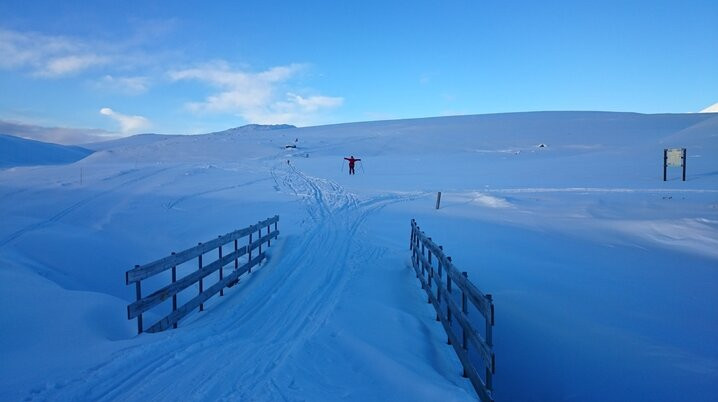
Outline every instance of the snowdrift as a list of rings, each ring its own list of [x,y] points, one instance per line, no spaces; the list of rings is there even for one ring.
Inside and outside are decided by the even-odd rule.
[[[0,399],[87,400],[203,399],[208,400],[474,400],[474,395],[409,265],[409,221],[414,217],[483,291],[493,294],[495,305],[496,398],[505,401],[712,400],[718,391],[718,140],[718,116],[711,114],[643,114],[595,112],[535,112],[386,121],[186,136],[143,135],[89,146],[95,152],[74,164],[0,171],[0,292],[0,325]],[[134,336],[134,323],[126,320],[125,306],[134,299],[134,290],[124,286],[124,271],[275,214],[281,215],[281,235],[264,265],[202,313],[193,313],[174,331]],[[671,169],[668,182],[662,182],[662,150],[671,147],[687,147],[687,182]],[[363,159],[356,175],[349,177],[343,157],[350,155]],[[436,191],[442,191],[442,209],[434,209]]]

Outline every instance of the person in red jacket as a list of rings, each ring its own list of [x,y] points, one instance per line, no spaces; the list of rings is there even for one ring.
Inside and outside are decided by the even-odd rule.
[[[361,159],[355,159],[353,156],[353,155],[348,158],[343,158],[348,161],[349,161],[349,174],[351,175],[355,174],[355,164],[357,161],[361,161]]]

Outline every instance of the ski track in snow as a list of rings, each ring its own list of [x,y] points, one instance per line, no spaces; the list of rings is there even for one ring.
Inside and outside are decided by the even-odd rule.
[[[187,200],[203,196],[220,192],[227,191],[251,185],[264,181],[271,180],[271,178],[263,177],[262,178],[253,180],[235,185],[226,186],[219,188],[188,194],[184,196],[178,198],[173,201],[166,203],[164,206],[167,210],[176,208],[179,204],[187,201]]]
[[[112,192],[115,192],[124,187],[144,180],[168,170],[170,168],[161,168],[140,176],[130,179],[110,188],[96,193],[91,196],[74,203],[55,214],[49,218],[27,226],[14,232],[0,240],[0,248],[28,233],[45,227],[57,222],[66,216],[83,207],[100,197]],[[108,180],[123,176],[136,171],[136,170],[125,172],[118,175],[103,179]]]
[[[31,390],[27,400],[166,400],[172,395],[180,395],[187,400],[287,400],[279,380],[293,373],[281,370],[293,352],[306,343],[326,322],[354,274],[368,262],[380,258],[385,250],[359,238],[361,225],[369,215],[388,204],[414,198],[420,195],[382,195],[362,202],[330,180],[306,176],[291,165],[277,164],[270,170],[275,183],[303,200],[312,222],[302,235],[288,238],[284,253],[262,268],[262,276],[248,288],[241,286],[247,279],[243,279],[235,290],[224,297],[242,298],[241,303],[225,301],[222,305],[201,314],[221,314],[222,318],[191,315],[197,319],[178,330],[156,335],[156,339],[118,352],[102,364],[86,371],[80,377],[57,384],[46,384]],[[56,220],[94,199],[97,195],[76,204],[50,219]],[[282,310],[281,316],[271,314]]]

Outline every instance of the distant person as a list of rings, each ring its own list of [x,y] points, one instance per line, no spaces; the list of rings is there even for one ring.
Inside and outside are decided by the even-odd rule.
[[[349,161],[349,174],[351,175],[355,174],[355,164],[357,161],[361,161],[361,159],[355,159],[353,156],[353,155],[348,158],[343,158],[348,161]]]

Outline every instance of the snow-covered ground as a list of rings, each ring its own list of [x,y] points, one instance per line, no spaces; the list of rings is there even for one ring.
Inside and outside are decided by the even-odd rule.
[[[20,166],[50,165],[76,162],[93,152],[91,150],[76,146],[66,146],[27,139],[8,135],[0,134],[0,169],[4,168]]]
[[[476,398],[409,265],[409,222],[412,217],[495,302],[496,399],[503,401],[711,401],[718,392],[718,114],[651,115],[587,112],[542,112],[403,120],[275,130],[237,130],[198,136],[142,136],[90,146],[96,153],[69,165],[0,169],[0,400],[471,400]],[[271,246],[269,260],[244,281],[207,303],[205,312],[191,314],[177,330],[135,336],[135,322],[126,320],[126,305],[134,299],[134,289],[124,284],[124,271],[276,214],[280,214],[280,240]],[[679,169],[669,169],[669,182],[662,182],[663,148],[687,147],[687,182],[681,182]],[[342,158],[351,155],[363,159],[355,176],[349,176]],[[442,209],[434,210],[436,191],[442,191]]]

